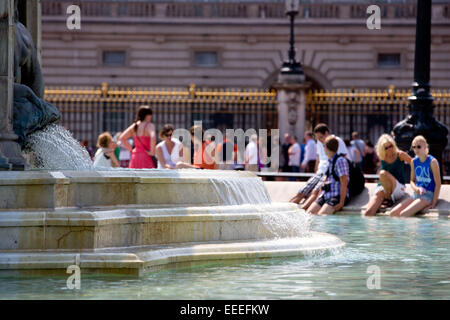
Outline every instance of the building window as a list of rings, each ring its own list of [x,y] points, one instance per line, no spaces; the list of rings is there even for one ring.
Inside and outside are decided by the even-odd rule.
[[[125,51],[113,50],[115,51],[110,50],[112,51],[103,51],[103,65],[108,66],[125,66],[126,62],[126,53]]]
[[[393,68],[400,67],[401,58],[401,54],[399,53],[379,53],[378,56],[378,67],[383,68]]]
[[[195,52],[194,57],[194,62],[195,66],[200,67],[216,67],[218,64],[218,59],[217,52],[211,51],[198,51],[200,52]]]

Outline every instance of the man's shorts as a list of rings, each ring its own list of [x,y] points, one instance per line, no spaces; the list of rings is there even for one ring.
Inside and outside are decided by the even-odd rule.
[[[320,191],[326,179],[326,175],[323,173],[318,173],[320,174],[316,174],[309,179],[308,180],[305,185],[300,189],[298,193],[301,193],[308,197],[314,189]]]
[[[327,204],[333,207],[339,204],[340,200],[340,196],[329,198],[331,199],[325,200],[324,195],[321,195],[316,201],[317,204],[321,206],[322,206],[325,204]],[[345,205],[348,203],[349,199],[347,198],[346,197],[344,204]]]
[[[392,201],[396,202],[397,201],[406,195],[406,188],[404,184],[401,184],[398,180],[394,180],[396,181],[396,185],[391,195]],[[382,185],[378,185],[374,191],[373,195],[376,195],[379,191],[383,191],[384,193],[384,188]]]

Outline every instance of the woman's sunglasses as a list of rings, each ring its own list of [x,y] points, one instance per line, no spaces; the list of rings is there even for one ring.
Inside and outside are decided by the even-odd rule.
[[[412,146],[412,149],[417,149],[415,148],[420,149],[421,149],[421,146],[419,145],[415,146]]]
[[[391,148],[393,148],[393,145],[388,145],[390,146],[387,146],[384,148],[385,150],[386,151]]]

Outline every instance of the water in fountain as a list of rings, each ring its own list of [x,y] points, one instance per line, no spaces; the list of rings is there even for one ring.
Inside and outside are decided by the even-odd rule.
[[[28,138],[25,147],[25,155],[29,160],[31,168],[51,170],[93,170],[93,163],[86,149],[82,147],[69,131],[65,129],[60,125],[52,124],[43,129],[32,134]]]
[[[274,236],[278,238],[293,237],[304,237],[310,235],[311,215],[307,214],[304,210],[295,210],[288,212],[273,212],[274,208],[271,205],[272,202],[265,186],[261,178],[241,178],[210,179],[215,188],[219,202],[229,205],[258,204],[257,208],[261,213],[261,220],[264,225],[270,232]]]
[[[238,177],[240,178],[232,178],[228,177],[223,179],[212,179],[210,180],[215,187],[218,198],[227,205],[254,204],[266,204],[271,202],[270,197],[261,179]]]
[[[262,222],[265,226],[271,233],[271,234],[277,238],[298,237],[309,237],[311,234],[311,229],[312,215],[308,214],[303,210],[298,209],[294,211],[290,212],[283,211],[275,213],[271,212],[269,207],[263,208],[264,212],[261,216]]]

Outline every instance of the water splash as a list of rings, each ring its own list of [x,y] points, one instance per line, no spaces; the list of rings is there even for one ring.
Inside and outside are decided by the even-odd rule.
[[[277,238],[294,237],[304,237],[310,235],[312,217],[303,210],[296,208],[291,211],[278,211],[272,206],[272,202],[265,186],[261,178],[245,178],[241,177],[237,178],[227,178],[223,179],[210,179],[216,191],[219,203],[229,205],[258,204],[257,210],[261,212],[261,220],[263,224],[272,235]]]
[[[261,220],[263,224],[275,238],[305,237],[311,236],[311,226],[312,216],[303,210],[297,209],[290,211],[273,212],[273,207],[268,206],[264,207],[260,208],[263,210],[261,217]]]
[[[56,124],[52,124],[39,131],[32,134],[28,137],[24,150],[25,156],[28,160],[32,169],[61,170],[94,170],[92,161],[86,149],[82,147],[69,131],[65,129],[61,126]]]

